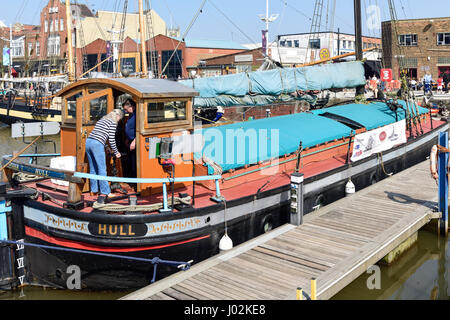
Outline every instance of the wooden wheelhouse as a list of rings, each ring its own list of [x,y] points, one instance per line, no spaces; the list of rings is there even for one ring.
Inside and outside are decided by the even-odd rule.
[[[123,176],[133,178],[164,178],[168,177],[167,168],[163,167],[164,153],[169,154],[172,147],[172,143],[164,144],[166,138],[193,132],[193,121],[192,100],[198,93],[192,89],[172,81],[157,79],[121,78],[117,79],[91,79],[78,81],[66,87],[57,94],[62,98],[61,156],[76,156],[76,171],[88,173],[89,168],[85,151],[85,142],[98,120],[115,108],[122,108],[122,104],[127,98],[131,98],[136,104],[136,161],[137,177],[130,177],[124,169]],[[124,118],[118,125],[116,136],[117,145],[122,155],[121,161],[125,169],[129,149],[125,140],[125,124],[132,115],[126,114]],[[191,176],[193,163],[185,159],[192,159],[192,153],[178,156],[175,177]],[[82,201],[82,193],[89,191],[89,185],[86,180],[83,184],[71,183],[69,187],[69,203],[76,203]],[[160,191],[161,185],[137,183],[137,191],[143,194]],[[107,158],[107,165],[111,165],[111,161]]]

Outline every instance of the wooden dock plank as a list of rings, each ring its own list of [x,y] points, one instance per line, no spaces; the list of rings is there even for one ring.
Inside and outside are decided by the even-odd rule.
[[[170,297],[171,297],[176,300],[198,300],[193,297],[184,293],[173,288],[167,288],[166,290],[162,291],[165,294]]]
[[[436,207],[437,187],[429,177],[427,160],[409,169],[389,177],[378,183],[305,216],[303,225],[297,227],[286,225],[238,246],[228,252],[223,253],[192,266],[190,270],[170,276],[123,298],[124,299],[179,300],[224,300],[295,299],[295,289],[300,286],[308,295],[312,276],[317,279],[317,295],[319,299],[328,299],[364,272],[372,265],[436,216],[432,209]],[[418,185],[415,181],[423,182]]]
[[[201,274],[200,277],[203,281],[219,281],[219,287],[227,291],[235,291],[242,295],[242,300],[267,299],[271,299],[274,297],[265,292],[254,288],[244,283],[237,282],[221,273],[216,272],[209,269],[208,271]]]
[[[268,255],[272,255],[282,260],[291,261],[297,264],[322,271],[329,269],[329,267],[323,264],[318,263],[313,261],[305,260],[291,254],[293,253],[289,252],[285,252],[287,251],[282,252],[279,250],[272,249],[267,247],[259,246],[253,249],[255,251],[261,252]]]

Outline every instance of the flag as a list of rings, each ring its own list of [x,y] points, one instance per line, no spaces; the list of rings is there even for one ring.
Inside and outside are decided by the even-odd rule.
[[[264,53],[266,52],[267,44],[267,30],[262,30],[262,49]]]
[[[10,64],[10,48],[8,48],[4,47],[3,50],[3,66],[9,66]]]

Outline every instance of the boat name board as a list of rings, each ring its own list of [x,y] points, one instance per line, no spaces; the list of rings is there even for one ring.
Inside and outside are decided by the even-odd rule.
[[[122,224],[90,222],[63,217],[26,206],[24,206],[24,217],[29,220],[44,226],[64,231],[73,232],[89,235],[115,238],[120,237],[147,237],[168,235],[188,231],[205,227],[208,223],[204,220],[196,217],[151,223]]]
[[[90,222],[88,226],[89,231],[93,235],[112,237],[128,237],[145,236],[147,233],[147,226],[144,224],[110,224],[94,223]]]

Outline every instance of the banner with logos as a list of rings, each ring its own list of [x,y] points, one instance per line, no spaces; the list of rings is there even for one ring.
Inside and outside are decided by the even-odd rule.
[[[3,66],[9,66],[10,64],[10,49],[5,47],[3,49],[3,62],[2,60]]]
[[[406,143],[406,120],[401,120],[401,121],[362,133],[355,136],[353,150],[351,160],[354,162],[365,158],[375,153],[381,152],[390,149],[399,144]]]

